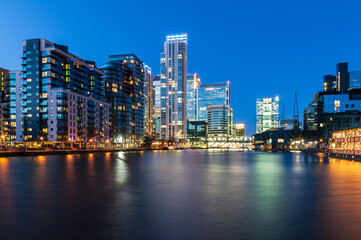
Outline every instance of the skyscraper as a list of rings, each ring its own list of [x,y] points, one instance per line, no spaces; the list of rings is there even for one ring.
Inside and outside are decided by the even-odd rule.
[[[67,46],[59,45],[43,39],[31,39],[22,42],[23,51],[22,60],[23,71],[22,76],[22,98],[15,103],[22,105],[22,111],[20,118],[24,140],[36,144],[45,141],[49,142],[68,143],[73,141],[81,146],[88,141],[98,144],[109,140],[109,109],[110,105],[104,101],[104,87],[102,79],[103,72],[96,68],[94,62],[85,60],[69,52]]]
[[[199,76],[195,73],[196,74],[188,74],[187,77],[187,120],[192,121],[196,121],[198,118],[198,89],[200,84],[200,80]]]
[[[161,131],[160,138],[163,140],[171,140],[177,142],[186,142],[186,87],[187,65],[187,34],[181,34],[179,35],[170,35],[166,37],[166,41],[164,43],[164,48],[161,52],[161,70],[160,68],[161,76]]]
[[[158,75],[153,79],[154,91],[154,109],[155,107],[154,114],[155,132],[155,138],[158,139],[160,138],[161,126],[160,122],[161,110],[161,91],[160,76]]]
[[[271,128],[275,128],[279,127],[279,99],[277,96],[273,98],[257,98],[256,103],[257,111],[256,118],[256,133],[260,133],[265,131]]]
[[[207,107],[213,105],[223,105],[230,106],[230,85],[229,81],[226,83],[206,84],[200,85],[198,92],[198,120],[203,121],[207,121]]]
[[[144,81],[145,89],[144,93],[145,99],[145,106],[144,121],[145,125],[144,127],[145,137],[147,137],[153,139],[154,137],[154,95],[153,76],[153,72],[152,72],[150,67],[146,65],[144,65]]]
[[[111,121],[111,132],[114,143],[119,144],[123,147],[133,148],[134,147],[140,147],[143,143],[144,138],[145,106],[145,102],[144,91],[145,87],[144,82],[144,73],[143,62],[133,54],[125,54],[121,55],[112,55],[101,68],[105,74],[103,78],[105,83],[105,89],[107,102],[111,103],[112,108]]]

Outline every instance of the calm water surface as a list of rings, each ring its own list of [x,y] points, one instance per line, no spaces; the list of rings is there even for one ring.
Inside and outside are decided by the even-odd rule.
[[[181,151],[130,153],[117,153],[53,156],[0,158],[0,239],[165,239],[169,240],[186,239],[361,239],[361,163],[327,158],[323,155],[309,155],[297,153],[224,152],[190,151]]]

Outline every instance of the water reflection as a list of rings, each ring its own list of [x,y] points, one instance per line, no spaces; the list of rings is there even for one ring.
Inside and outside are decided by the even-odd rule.
[[[191,151],[157,151],[137,153],[111,153],[82,155],[46,156],[15,158],[0,158],[0,239],[163,239],[357,239],[361,234],[361,163],[330,158],[322,154],[310,155],[299,153],[258,153]]]

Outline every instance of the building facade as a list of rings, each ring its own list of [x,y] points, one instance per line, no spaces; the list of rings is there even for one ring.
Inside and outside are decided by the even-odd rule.
[[[329,148],[329,152],[333,154],[353,157],[357,156],[360,157],[361,155],[361,125],[357,123],[357,125],[341,130],[332,132],[332,138],[330,139]]]
[[[320,92],[315,95],[313,100],[304,111],[304,135],[310,139],[321,139],[326,140],[331,137],[331,132],[343,129],[351,126],[359,122],[361,117],[361,89],[353,89],[349,91],[337,92]]]
[[[207,108],[208,114],[207,112],[208,120],[207,118],[208,126],[208,137],[213,138],[229,138],[233,136],[233,112],[231,108],[227,105],[212,105]]]
[[[153,83],[153,72],[152,72],[150,67],[146,65],[144,65],[144,75],[145,95],[144,93],[145,104],[144,111],[145,109],[144,118],[144,129],[145,137],[152,139],[156,138],[155,137],[154,113],[155,109],[154,106],[154,102],[155,98],[154,95],[155,91]]]
[[[187,34],[182,34],[178,35],[168,35],[164,44],[164,48],[161,52],[161,59],[160,63],[161,67],[160,71],[161,91],[161,126],[160,139],[164,140],[168,140],[176,142],[185,142],[186,140],[186,93],[187,61]]]
[[[246,137],[246,125],[243,123],[239,123],[235,124],[235,137]]]
[[[279,127],[279,99],[277,96],[273,98],[258,98],[256,101],[256,107],[257,111],[256,116],[256,133],[260,133],[265,131],[271,128],[275,128]]]
[[[155,137],[156,139],[160,139],[161,125],[161,87],[160,76],[158,75],[153,79],[154,93],[154,117],[155,133]]]
[[[113,55],[109,56],[109,61],[117,61],[121,62],[129,68],[131,69],[131,76],[127,85],[126,92],[131,98],[131,102],[130,115],[131,117],[129,122],[131,130],[130,140],[131,144],[135,147],[142,146],[144,139],[145,105],[145,84],[144,63],[136,55],[132,54],[122,54],[120,55]]]
[[[349,72],[350,84],[350,89],[352,89],[361,88],[361,71],[351,71]]]
[[[19,71],[10,71],[10,139],[11,143],[16,142],[22,143],[24,139],[22,126],[23,125],[22,118],[22,104],[21,104],[23,92],[22,94],[22,71],[18,70]]]
[[[109,109],[110,105],[104,101],[104,87],[102,79],[103,73],[95,67],[94,62],[84,60],[77,56],[69,52],[67,46],[59,45],[43,39],[31,39],[22,42],[22,48],[23,52],[22,59],[22,75],[21,98],[16,94],[16,104],[15,109],[20,109],[19,123],[21,128],[20,134],[26,142],[32,146],[38,143],[74,143],[82,147],[90,140],[94,145],[104,143],[109,140]],[[17,113],[11,113],[11,120],[15,116],[17,120]]]
[[[145,88],[143,62],[133,54],[126,54],[124,55],[112,55],[104,64],[101,68],[105,75],[103,77],[105,85],[105,91],[106,101],[111,104],[111,134],[112,142],[118,146],[128,148],[137,148],[142,146],[144,138],[145,116],[145,98],[144,94]]]
[[[190,121],[197,121],[198,117],[198,90],[200,83],[200,77],[196,73],[194,74],[188,74],[187,77],[187,120]]]
[[[9,70],[4,69],[0,67],[0,87],[1,85],[0,92],[0,137],[1,145],[3,146],[9,143],[10,141],[10,83],[10,74]]]
[[[336,76],[330,75],[326,75],[322,78],[324,79],[323,88],[324,86],[324,91],[336,91],[337,89]]]
[[[208,126],[207,121],[187,121],[187,137],[188,141],[192,143],[197,142],[206,142],[208,137],[207,124]]]
[[[350,85],[350,78],[348,70],[348,63],[346,62],[344,63],[338,63],[336,66],[336,75],[337,91],[345,91],[349,89]]]
[[[263,132],[255,134],[254,137],[254,144],[255,150],[259,150],[263,151],[266,150],[287,151],[291,148],[290,147],[292,136],[292,131],[280,129],[278,129],[272,128],[274,129],[269,129]]]
[[[207,116],[207,110],[208,106],[215,105],[225,105],[230,107],[230,85],[229,81],[225,83],[207,84],[200,85],[198,92],[198,120],[203,121],[207,121],[208,117]]]

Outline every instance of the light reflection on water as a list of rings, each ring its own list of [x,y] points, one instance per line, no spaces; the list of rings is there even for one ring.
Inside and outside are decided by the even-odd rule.
[[[156,151],[136,153],[107,153],[101,154],[0,158],[0,239],[123,239],[356,239],[361,235],[361,163],[330,158],[323,154],[311,155],[300,153],[222,152],[192,151]]]

